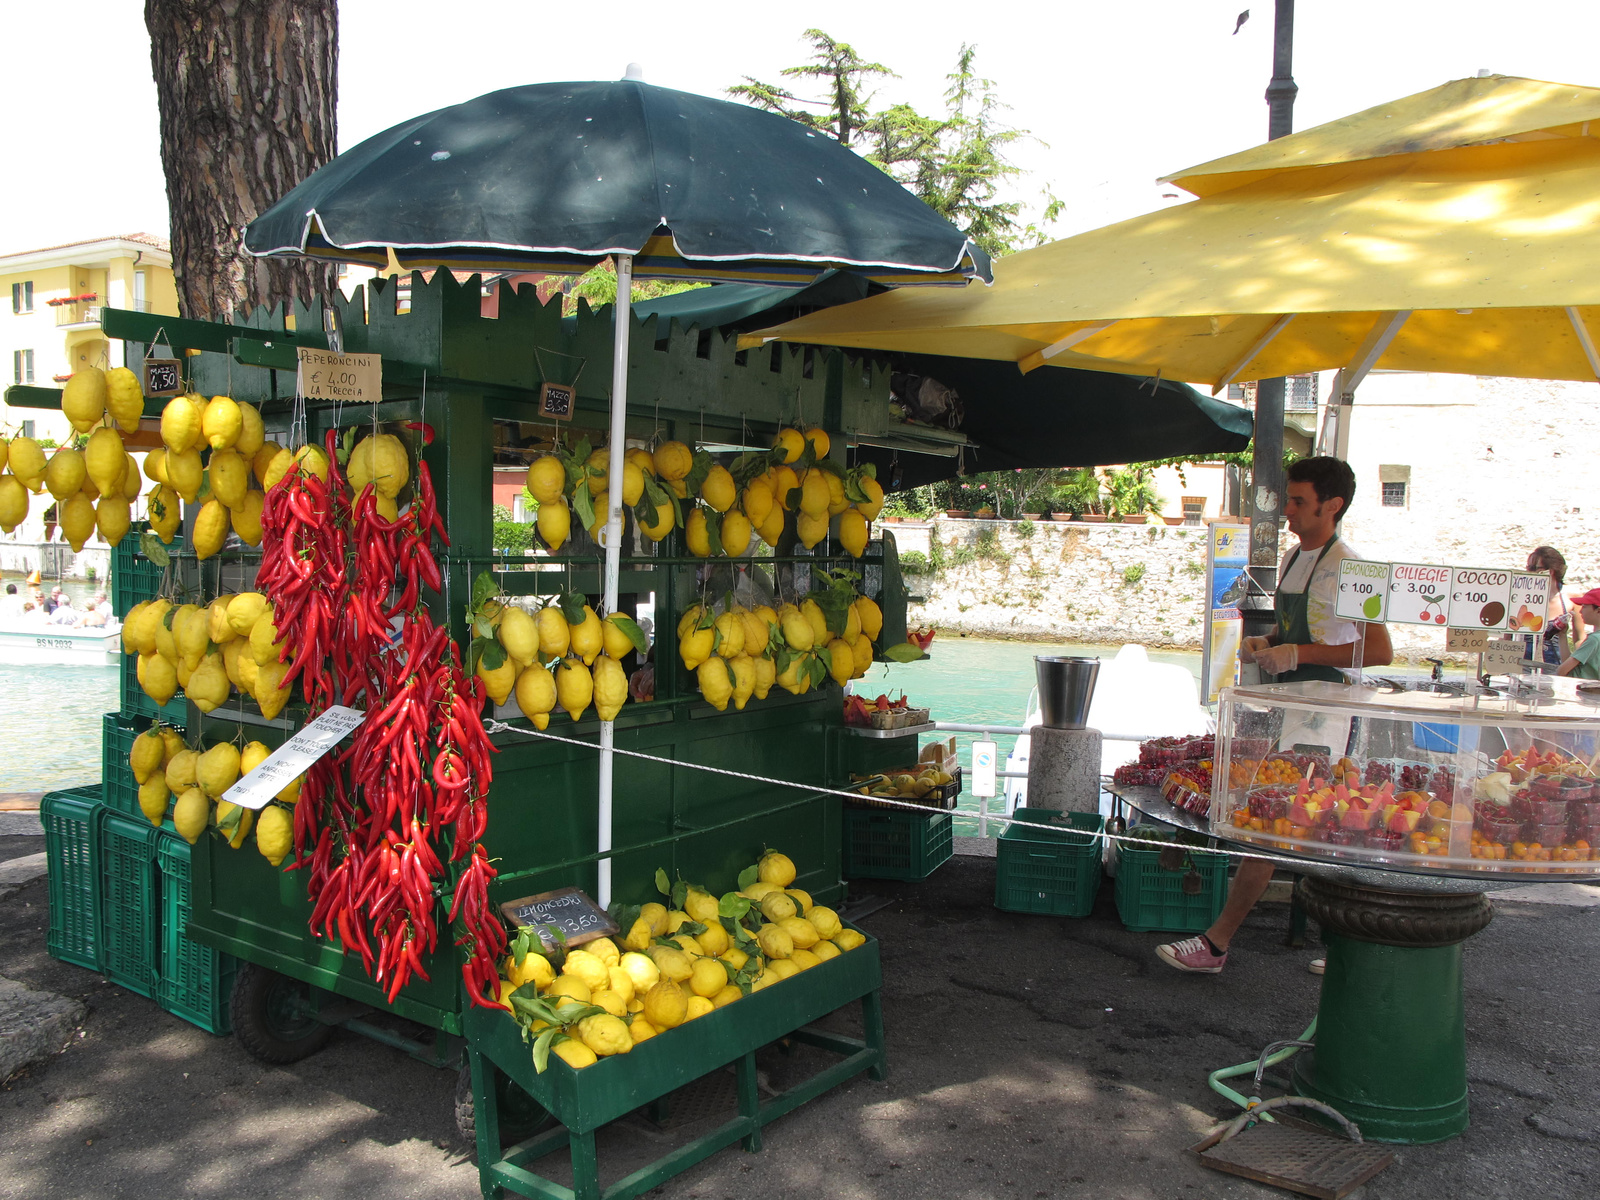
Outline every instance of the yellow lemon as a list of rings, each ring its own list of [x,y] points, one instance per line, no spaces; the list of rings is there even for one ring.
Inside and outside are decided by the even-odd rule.
[[[787,888],[793,883],[797,875],[795,865],[787,856],[777,851],[768,850],[758,862],[758,881],[769,883],[779,888]]]
[[[864,475],[858,479],[858,487],[867,498],[866,502],[859,502],[856,507],[867,521],[876,520],[884,504],[884,490],[875,479]]]
[[[648,952],[664,979],[677,982],[689,979],[693,971],[692,961],[689,955],[682,950],[671,946],[655,945]]]
[[[546,994],[552,997],[568,997],[583,1005],[591,1002],[592,991],[587,982],[578,975],[564,973],[557,976],[546,989]]]
[[[141,811],[153,825],[159,826],[164,820],[169,802],[170,792],[162,775],[158,773],[152,775],[139,785],[138,802]]]
[[[632,1041],[636,1046],[652,1037],[656,1036],[658,1031],[641,1015],[636,1015],[628,1028]]]
[[[755,699],[765,700],[776,680],[776,664],[770,657],[755,657],[752,661],[754,672],[753,688],[752,692]]]
[[[494,705],[498,706],[506,703],[515,685],[518,673],[518,665],[516,660],[505,654],[499,667],[489,668],[487,657],[481,658],[476,673],[483,682],[487,695]]]
[[[620,1019],[621,1013],[611,1013],[608,1008],[608,1013],[594,1015],[583,1019],[578,1025],[578,1034],[584,1045],[599,1057],[628,1053],[632,1049],[633,1041],[627,1024]]]
[[[820,427],[812,427],[806,431],[804,435],[805,441],[811,445],[815,459],[820,460],[827,458],[830,448],[830,439],[828,433]]]
[[[685,1022],[696,1019],[713,1011],[715,1006],[709,998],[697,995],[692,995],[687,998]]]
[[[669,919],[668,911],[662,904],[651,902],[641,906],[640,919],[647,921],[650,925],[653,936],[662,936],[667,932]]]
[[[263,762],[271,754],[271,750],[263,743],[259,741],[251,741],[241,748],[239,756],[239,773],[241,777],[247,775]]]
[[[281,481],[294,466],[296,461],[294,452],[287,448],[282,448],[270,459],[260,477],[263,489],[269,491]]]
[[[232,849],[239,849],[255,820],[255,812],[223,800],[217,800],[215,812],[215,823]]]
[[[695,937],[706,956],[720,957],[727,951],[731,943],[728,933],[718,919],[706,924],[705,931]]]
[[[804,451],[806,440],[799,430],[789,428],[779,430],[774,436],[772,444],[773,449],[783,451],[783,463],[792,463],[798,460]]]
[[[306,444],[293,453],[293,463],[303,472],[316,475],[323,483],[327,482],[329,471],[329,463],[326,453],[316,445]]]
[[[628,974],[633,982],[635,994],[645,994],[661,978],[661,973],[651,957],[641,952],[631,951],[624,954],[619,961],[619,967]]]
[[[537,657],[539,649],[539,634],[536,622],[526,611],[515,605],[508,605],[501,611],[497,634],[502,646],[510,656],[523,666],[529,664]]]
[[[756,939],[764,955],[770,960],[778,960],[785,959],[793,952],[794,944],[790,934],[778,924],[766,924],[757,931]]]
[[[193,546],[197,559],[203,560],[214,555],[223,548],[230,525],[228,510],[219,500],[213,499],[207,501],[201,508],[195,519],[193,531]]]
[[[690,553],[698,557],[708,557],[710,553],[709,531],[704,510],[697,507],[692,510],[686,519],[684,528],[685,544]]]
[[[693,456],[688,446],[678,441],[667,441],[657,448],[652,456],[657,475],[664,480],[682,480],[693,467]]]
[[[87,475],[93,482],[102,495],[120,491],[128,457],[121,438],[114,429],[102,427],[92,433],[83,452],[83,459]]]
[[[202,420],[202,408],[197,397],[191,394],[176,396],[165,405],[160,420],[160,432],[162,440],[169,454],[186,452],[201,442]]]
[[[7,533],[12,531],[26,519],[29,509],[29,499],[27,490],[20,480],[10,475],[0,476],[0,527]]]
[[[95,504],[95,525],[103,540],[113,547],[117,546],[130,527],[131,519],[131,509],[128,500],[120,495],[105,495]]]
[[[45,486],[56,500],[63,500],[80,492],[88,476],[83,454],[69,447],[60,447],[51,457],[44,473]]]
[[[685,669],[693,671],[698,670],[712,655],[716,635],[714,625],[703,629],[696,629],[686,634],[680,634],[679,653]]]
[[[601,653],[604,643],[603,633],[599,619],[592,607],[585,604],[582,621],[572,626],[570,631],[571,653],[581,658],[586,666],[593,664],[597,656]]]
[[[849,951],[865,943],[865,936],[855,929],[844,928],[832,940],[842,951]]]
[[[137,678],[142,689],[158,705],[164,705],[171,701],[177,690],[176,668],[170,661],[155,654],[140,654],[137,667]]]
[[[553,454],[547,454],[533,460],[528,469],[526,483],[529,491],[541,505],[561,500],[567,485],[567,473],[560,459]]]
[[[249,462],[265,446],[265,431],[263,422],[258,409],[252,404],[245,402],[238,402],[237,406],[241,421],[239,432],[233,447],[237,451]]]
[[[876,641],[882,629],[883,619],[882,611],[876,602],[865,596],[858,596],[853,604],[861,624],[862,631],[868,639]]]
[[[172,814],[174,825],[177,831],[189,844],[194,845],[205,830],[210,819],[211,807],[206,795],[197,787],[190,787],[179,796]]]
[[[701,888],[690,888],[687,894],[684,910],[693,921],[709,925],[719,921],[718,899]]]
[[[738,493],[732,476],[725,467],[718,464],[711,467],[702,483],[700,494],[707,504],[719,513],[727,511],[733,505]]]
[[[146,500],[146,507],[151,527],[163,543],[170,544],[181,524],[181,513],[179,495],[166,484],[158,484],[149,494]]]
[[[719,957],[723,961],[733,966],[736,971],[743,969],[749,960],[749,955],[743,950],[735,946],[730,945]]]
[[[826,940],[817,942],[811,951],[819,960],[826,961],[839,956],[841,952],[839,948],[834,942]]]
[[[284,453],[283,449],[274,441],[265,441],[252,457],[251,465],[253,475],[264,490],[269,486],[267,482],[267,474],[269,469],[280,454]]]
[[[292,692],[292,686],[284,686],[282,681],[291,664],[274,662],[257,667],[252,693],[264,716],[270,720],[276,717],[286,704]],[[246,659],[241,655],[241,676]]]
[[[58,506],[58,522],[62,532],[75,552],[80,552],[96,527],[96,512],[93,504],[80,492],[71,496]]]
[[[227,610],[227,622],[237,636],[248,637],[252,632],[257,622],[265,615],[270,619],[269,602],[263,593],[252,591],[235,594],[229,602]]]
[[[210,712],[225,703],[231,690],[221,655],[216,652],[205,656],[198,666],[194,668],[185,684],[185,694],[203,712]],[[263,714],[266,715],[267,705],[262,704]]]
[[[165,757],[165,744],[158,731],[151,729],[138,735],[131,746],[129,758],[130,766],[137,782],[142,784],[163,768]]]
[[[579,658],[567,657],[560,660],[556,672],[556,688],[559,705],[576,721],[580,720],[592,701],[594,689],[593,678],[587,666]]]
[[[152,482],[163,484],[168,482],[165,469],[165,459],[167,452],[164,446],[152,449],[147,452],[143,469],[145,476]]]
[[[536,527],[541,538],[552,554],[558,553],[570,535],[571,523],[571,512],[565,500],[559,496],[549,501],[541,502],[535,520]]]
[[[774,505],[773,493],[769,484],[758,478],[753,480],[746,486],[741,499],[741,507],[754,526],[760,526],[770,513]]]
[[[78,433],[86,433],[102,420],[105,414],[108,396],[108,385],[105,371],[97,367],[84,367],[73,373],[62,391],[61,409]]]
[[[799,965],[787,958],[774,960],[770,963],[768,969],[780,980],[790,978],[799,973],[800,969]]]
[[[217,743],[199,756],[196,765],[196,784],[212,798],[219,798],[238,781],[241,771],[241,757],[239,749],[230,743]]]
[[[204,472],[198,450],[192,448],[184,451],[169,451],[163,458],[164,469],[169,486],[188,503],[195,503],[204,479]]]
[[[740,1000],[744,994],[737,985],[729,984],[711,998],[714,1008],[720,1008]]]
[[[229,508],[235,508],[242,504],[249,485],[250,471],[248,460],[234,449],[213,451],[207,469],[213,495]]]
[[[691,991],[696,995],[708,998],[715,995],[728,985],[729,978],[723,964],[715,958],[701,958],[695,961],[689,983]]]
[[[538,952],[530,951],[524,957],[520,966],[516,964],[514,956],[508,956],[504,965],[504,976],[516,986],[520,987],[531,982],[541,989],[549,988],[556,980],[556,973],[548,959]]]
[[[820,964],[822,960],[810,950],[797,947],[788,961],[804,971]]]
[[[588,951],[580,949],[569,952],[562,968],[562,974],[576,975],[593,991],[605,988],[609,985],[609,977],[605,963]]]
[[[731,674],[727,659],[714,655],[700,663],[696,670],[697,680],[701,694],[717,711],[725,711],[732,696],[735,681]]]
[[[553,1054],[560,1058],[574,1069],[582,1069],[598,1061],[596,1053],[581,1041],[570,1038],[554,1043],[551,1049]]]
[[[870,528],[866,518],[856,509],[845,510],[839,518],[839,542],[852,557],[858,558],[862,556],[870,537]]]
[[[634,998],[636,989],[632,977],[625,968],[621,967],[619,958],[619,964],[608,966],[608,989],[621,997],[625,1003],[631,1003]]]
[[[772,490],[778,506],[784,511],[791,511],[798,506],[796,502],[800,497],[794,494],[801,489],[800,480],[792,468],[780,465],[772,470],[773,481]]]
[[[656,505],[655,516],[652,522],[641,522],[640,526],[650,540],[657,543],[663,538],[674,528],[675,516],[673,505],[669,502]]]
[[[796,522],[796,534],[802,545],[811,550],[827,536],[828,520],[825,513],[819,517],[806,512],[800,512]]]
[[[602,721],[613,721],[628,697],[628,676],[618,662],[608,655],[602,655],[595,661],[592,671],[594,702],[597,714]]]
[[[749,549],[753,534],[750,520],[741,511],[733,510],[726,513],[721,523],[720,534],[724,554],[730,557],[743,557]]]
[[[784,511],[775,505],[765,520],[757,524],[757,532],[763,541],[776,549],[785,529],[785,520]]]
[[[265,498],[263,492],[255,490],[248,490],[245,495],[242,503],[237,507],[230,509],[229,515],[232,528],[243,543],[252,546],[259,546],[262,539],[261,521]]]
[[[815,927],[821,938],[831,939],[837,936],[842,928],[840,920],[837,914],[833,909],[822,906],[813,906],[806,915],[806,919]]]
[[[138,499],[142,488],[142,482],[137,463],[132,454],[124,452],[125,464],[121,492],[124,498],[131,502]]]
[[[143,413],[144,398],[138,374],[126,367],[117,367],[106,371],[106,407],[115,423],[128,433],[136,430]]]
[[[824,471],[813,467],[806,472],[801,482],[800,508],[803,513],[816,517],[826,517],[831,497]]]
[[[799,949],[809,949],[821,939],[819,932],[805,917],[792,916],[780,920],[778,924],[789,935],[794,946]]]
[[[687,1017],[688,1001],[681,987],[671,979],[663,978],[648,990],[643,999],[643,1014],[649,1023],[659,1029],[670,1029],[682,1024]]]
[[[795,916],[798,911],[798,907],[794,899],[778,888],[764,895],[759,903],[762,915],[770,922],[778,922]]]
[[[214,450],[221,450],[232,447],[237,441],[242,430],[243,418],[238,406],[230,397],[218,395],[212,398],[203,408],[201,421],[202,439]]]
[[[830,495],[828,510],[829,516],[837,516],[851,508],[850,502],[846,496],[842,480],[839,476],[831,472],[825,472],[824,477]]]
[[[814,625],[796,608],[786,604],[780,612],[780,626],[788,649],[799,652],[810,649],[818,639]]]
[[[555,681],[547,668],[536,663],[526,667],[516,675],[515,692],[518,707],[536,728],[542,730],[548,727],[549,715],[556,707],[557,697]]]
[[[856,664],[853,648],[843,638],[833,640],[827,647],[829,672],[834,681],[842,687],[847,682],[854,676]]]

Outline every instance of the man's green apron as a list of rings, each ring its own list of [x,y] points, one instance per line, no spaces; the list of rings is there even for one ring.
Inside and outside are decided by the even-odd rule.
[[[1307,576],[1304,589],[1298,593],[1285,593],[1280,585],[1274,596],[1274,610],[1279,644],[1307,645],[1315,643],[1308,622],[1308,596],[1312,578],[1322,559],[1339,539],[1334,537],[1321,549]],[[1341,683],[1347,682],[1346,676],[1339,668],[1323,665],[1300,664],[1295,670],[1274,676],[1274,682],[1283,683],[1317,680]],[[1298,547],[1282,572],[1280,578],[1287,576],[1301,553]]]

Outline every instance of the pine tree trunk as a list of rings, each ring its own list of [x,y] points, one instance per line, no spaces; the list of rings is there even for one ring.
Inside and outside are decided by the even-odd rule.
[[[336,267],[305,260],[252,258],[241,246],[245,225],[335,155],[338,30],[336,0],[145,0],[145,18],[152,42],[152,62],[159,103],[162,156],[168,194],[173,261],[182,316],[225,323],[261,304],[333,298],[336,291]]]

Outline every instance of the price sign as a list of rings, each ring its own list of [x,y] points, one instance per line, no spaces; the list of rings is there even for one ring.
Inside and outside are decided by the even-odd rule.
[[[142,363],[143,377],[143,392],[147,398],[177,396],[182,390],[182,377],[180,360],[173,358],[145,358]]]
[[[1511,576],[1511,588],[1508,602],[1507,627],[1514,632],[1542,632],[1546,622],[1551,581],[1548,572],[1531,573],[1513,572]]]
[[[1451,568],[1448,612],[1451,627],[1499,630],[1505,629],[1511,588],[1511,571],[1477,568]]]
[[[1379,622],[1384,621],[1389,591],[1391,564],[1347,558],[1341,561],[1335,611],[1337,616],[1351,620]]]
[[[972,780],[973,794],[978,797],[994,797],[997,792],[997,744],[992,741],[978,741],[973,743],[972,750],[973,773]]]
[[[1393,563],[1390,570],[1389,595],[1386,614],[1387,622],[1444,626],[1447,621],[1447,607],[1449,602],[1451,569],[1443,566],[1402,563]]]
[[[568,887],[500,904],[501,912],[514,927],[535,927],[545,945],[553,947],[555,939],[545,926],[559,928],[569,948],[620,931],[619,927],[587,894],[576,888]]]
[[[567,419],[572,416],[575,400],[575,387],[561,384],[541,383],[539,394],[539,405],[541,414],[554,419]]]
[[[361,724],[365,715],[362,711],[335,705],[303,728],[225,792],[224,799],[234,804],[254,810],[260,810],[280,791]]]
[[[1480,630],[1451,628],[1447,630],[1446,651],[1454,652],[1478,653],[1484,651],[1488,644],[1488,631]]]
[[[1524,646],[1520,640],[1496,640],[1488,644],[1482,654],[1485,674],[1522,674],[1528,665],[1524,655]]]
[[[311,400],[335,400],[348,403],[371,402],[375,403],[381,399],[381,356],[376,354],[340,354],[315,348],[299,347],[297,351],[299,363],[299,384],[301,396]]]

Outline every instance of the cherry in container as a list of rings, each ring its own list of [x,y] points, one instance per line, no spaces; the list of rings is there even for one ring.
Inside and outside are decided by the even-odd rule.
[[[1564,821],[1556,824],[1543,824],[1535,822],[1528,822],[1522,828],[1522,840],[1529,844],[1536,843],[1542,847],[1553,847],[1561,845],[1568,835],[1568,827]]]

